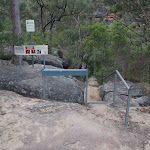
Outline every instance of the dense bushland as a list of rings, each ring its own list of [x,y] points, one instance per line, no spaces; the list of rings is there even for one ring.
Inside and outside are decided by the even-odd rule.
[[[150,11],[148,4],[150,4],[149,0],[142,1],[140,0],[135,1],[131,0],[127,1],[99,0],[94,1],[90,0],[20,0],[20,11],[22,32],[21,37],[15,38],[12,32],[11,10],[11,1],[3,0],[0,3],[0,41],[1,39],[0,48],[0,58],[6,58],[4,48],[10,45],[30,44],[29,35],[25,29],[25,20],[30,19],[34,19],[36,24],[36,31],[33,35],[33,44],[48,44],[50,52],[53,49],[65,50],[69,52],[69,56],[72,63],[71,68],[79,68],[83,63],[89,70],[91,75],[95,76],[100,83],[103,77],[115,69],[117,69],[121,72],[125,79],[139,82],[143,81],[146,82],[150,82],[150,16],[148,15]],[[99,16],[95,14],[102,7],[106,9],[107,13],[104,15],[99,13]],[[108,18],[110,14],[114,16],[110,23]]]

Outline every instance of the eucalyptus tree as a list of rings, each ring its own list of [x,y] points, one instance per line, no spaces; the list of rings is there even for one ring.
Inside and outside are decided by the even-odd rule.
[[[1,47],[1,51],[0,53],[1,57],[6,59],[11,58],[11,55],[14,55],[14,52],[13,45],[18,44],[19,44],[21,35],[21,28],[20,15],[19,4],[19,0],[1,0],[0,3],[0,14],[1,12],[0,19],[0,32],[1,36],[0,37],[1,41],[0,45]],[[8,54],[4,52],[4,48],[7,48],[8,50],[8,46],[10,46],[12,47],[9,47],[10,53]],[[10,56],[4,56],[6,55],[6,54]]]
[[[118,13],[120,16],[120,18],[124,18],[125,21],[124,22],[126,27],[132,31],[132,32],[134,31],[129,28],[128,27],[128,25],[134,22],[139,26],[141,26],[143,27],[141,27],[142,33],[140,34],[137,33],[138,36],[139,34],[139,37],[143,38],[145,42],[147,42],[150,36],[146,34],[148,33],[150,29],[150,0],[104,0],[105,5],[106,4],[109,4],[110,10],[111,12]],[[145,25],[143,26],[142,25]]]
[[[0,42],[1,40],[0,45],[0,55],[2,55],[2,50],[5,44],[6,45],[7,45],[9,40],[9,38],[12,34],[11,25],[11,21],[9,17],[10,13],[9,13],[8,9],[10,9],[9,4],[11,2],[2,0],[1,2],[0,0]]]
[[[37,8],[40,12],[41,13],[37,15],[40,17],[40,22],[42,30],[42,32],[44,35],[45,37],[45,32],[48,27],[49,29],[50,33],[50,42],[51,40],[52,32],[54,27],[65,17],[74,16],[74,19],[77,15],[78,16],[78,20],[79,32],[80,40],[81,42],[80,29],[80,24],[79,22],[80,14],[84,12],[88,5],[89,3],[87,2],[91,0],[88,0],[53,0],[33,0],[38,6],[38,8]]]

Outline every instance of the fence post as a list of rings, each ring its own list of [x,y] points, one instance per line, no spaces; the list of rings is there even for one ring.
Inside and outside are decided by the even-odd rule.
[[[126,128],[128,124],[128,120],[129,110],[131,97],[131,86],[128,91],[128,97],[127,106],[125,118],[125,126]]]
[[[44,68],[45,70],[45,54],[43,57]]]
[[[103,80],[102,93],[102,100],[103,102],[104,94],[104,80]]]
[[[44,100],[46,96],[45,91],[46,93],[45,88],[45,80],[44,76],[42,76],[43,84],[43,98]]]
[[[21,56],[19,56],[19,65],[21,71]]]
[[[117,73],[115,71],[115,76],[114,87],[113,100],[113,105],[117,104],[116,103],[115,98],[116,100],[116,85],[117,77]]]
[[[86,76],[86,98],[85,103],[87,106],[87,96],[88,84],[88,76]]]

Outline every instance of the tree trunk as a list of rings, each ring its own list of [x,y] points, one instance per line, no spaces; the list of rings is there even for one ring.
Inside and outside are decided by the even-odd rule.
[[[17,36],[19,37],[21,34],[21,30],[20,15],[19,4],[19,0],[11,0],[12,4],[11,11],[11,17],[13,25],[13,33]]]
[[[21,36],[21,30],[20,15],[19,4],[19,0],[11,0],[12,5],[11,8],[11,18],[13,25],[13,32],[14,36],[17,36],[19,41],[19,37]],[[16,65],[19,64],[19,56],[15,56],[17,57],[12,58],[11,62]],[[13,54],[14,52],[14,48],[13,49]],[[14,47],[14,45],[12,46]]]
[[[81,50],[81,45],[82,41],[81,36],[81,31],[80,20],[80,16],[78,14],[78,27],[79,39],[79,43],[80,41],[79,46],[78,57],[79,59],[79,54]]]

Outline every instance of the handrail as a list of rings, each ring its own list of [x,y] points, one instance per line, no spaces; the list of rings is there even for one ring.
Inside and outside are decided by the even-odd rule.
[[[119,77],[127,88],[128,90],[130,88],[127,83],[123,78],[117,69],[116,72]]]
[[[103,80],[104,80],[114,74],[116,70],[114,70],[114,71],[110,73],[110,74],[103,78]]]
[[[102,96],[102,100],[103,102],[104,94],[104,80],[111,76],[111,75],[115,74],[114,90],[113,99],[113,105],[115,105],[116,90],[116,86],[117,76],[118,75],[121,80],[124,84],[128,90],[128,98],[126,111],[125,120],[125,127],[127,127],[128,123],[129,110],[131,97],[131,88],[123,78],[119,72],[118,70],[114,70],[114,71],[105,77],[103,79]]]

